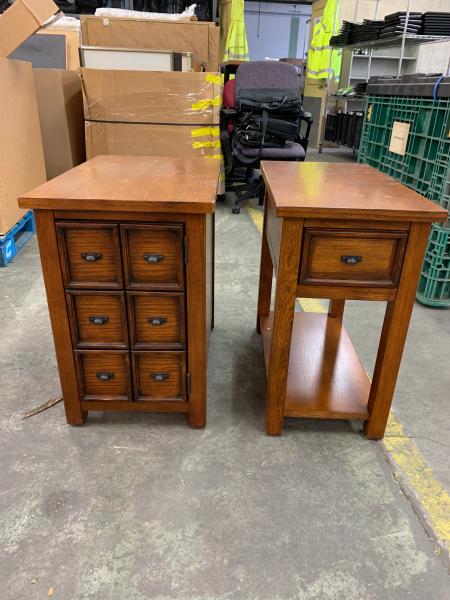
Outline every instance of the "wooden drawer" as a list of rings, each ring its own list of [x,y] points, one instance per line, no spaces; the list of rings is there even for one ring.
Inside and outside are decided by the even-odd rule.
[[[132,352],[135,399],[139,401],[182,401],[186,399],[186,360],[184,352]]]
[[[122,270],[119,238],[117,225],[101,223],[90,223],[60,222],[56,224],[59,246],[59,251],[65,286],[73,288],[122,288]]]
[[[72,337],[74,347],[79,349],[101,347],[124,349],[128,347],[128,335],[127,318],[124,292],[74,291],[66,292],[66,297],[69,314]]]
[[[127,292],[127,298],[131,344],[133,349],[184,349],[185,340],[184,295],[180,293],[170,293],[154,292],[150,293],[140,292]]]
[[[125,279],[127,288],[134,289],[163,290],[181,290],[183,286],[184,261],[183,256],[183,225],[159,225],[153,224],[151,225],[121,225],[122,246],[124,254],[124,267]]]
[[[112,351],[102,351],[93,350],[89,351],[75,351],[80,387],[81,400],[124,401],[132,401],[132,396],[130,366],[129,359],[129,355],[127,351],[116,352]]]
[[[342,285],[370,287],[397,287],[408,234],[404,232],[386,231],[360,231],[324,229],[305,229],[302,257],[299,280],[299,284],[313,284]]]

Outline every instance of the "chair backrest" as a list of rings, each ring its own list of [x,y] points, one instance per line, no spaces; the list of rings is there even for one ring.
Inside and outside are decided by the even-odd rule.
[[[236,82],[235,87],[235,97],[237,98],[241,89],[267,89],[271,88],[288,89],[299,89],[299,80],[296,69],[293,65],[277,61],[266,61],[256,61],[244,62],[240,64],[237,70],[235,78]]]
[[[230,80],[225,83],[223,91],[223,104],[224,108],[233,108],[236,106],[235,99],[235,79]]]

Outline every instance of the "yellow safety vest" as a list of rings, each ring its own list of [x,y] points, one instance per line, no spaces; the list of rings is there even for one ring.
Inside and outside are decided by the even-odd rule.
[[[231,20],[226,39],[223,61],[236,60],[249,61],[249,56],[246,32],[244,17],[244,0],[232,0],[231,15]]]
[[[338,34],[340,29],[339,18],[339,0],[327,0],[322,16],[314,26],[313,35],[308,53],[307,68],[308,69],[307,76],[310,78],[333,78],[338,80],[340,76],[342,53],[341,49],[332,49],[329,43],[332,36]]]

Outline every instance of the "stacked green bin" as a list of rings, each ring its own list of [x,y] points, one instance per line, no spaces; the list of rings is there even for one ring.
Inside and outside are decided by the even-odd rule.
[[[399,180],[419,193],[447,209],[450,209],[450,98],[446,97],[433,98],[420,96],[382,95],[383,89],[403,92],[400,81],[396,86],[368,86],[366,114],[357,161],[369,164]],[[444,225],[433,224],[416,297],[423,304],[440,307],[450,306],[450,220]],[[404,156],[389,151],[393,121],[410,123],[410,128],[406,152]],[[375,88],[378,92],[371,95],[370,90]]]

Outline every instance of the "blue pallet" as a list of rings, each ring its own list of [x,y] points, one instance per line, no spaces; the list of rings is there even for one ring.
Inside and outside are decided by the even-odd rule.
[[[10,263],[31,237],[35,232],[35,223],[32,209],[28,212],[4,235],[0,235],[0,267],[5,267]]]

